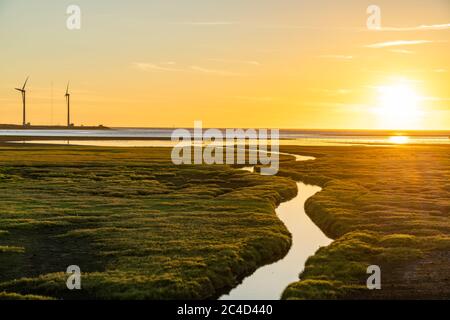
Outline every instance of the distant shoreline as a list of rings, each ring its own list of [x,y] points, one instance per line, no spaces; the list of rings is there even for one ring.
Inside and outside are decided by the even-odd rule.
[[[374,136],[407,136],[411,137],[422,136],[440,136],[450,137],[450,130],[390,130],[372,129],[368,130],[358,129],[302,129],[283,128],[279,129],[280,133],[291,134],[314,134],[326,137],[327,136]],[[178,128],[172,127],[109,127],[101,125],[97,126],[75,126],[69,127],[62,125],[33,125],[25,126],[13,124],[0,124],[0,130],[156,130],[171,131]],[[193,128],[187,127],[179,127],[180,129],[193,130]],[[217,128],[220,130],[232,129],[234,128]],[[211,128],[206,127],[202,130],[207,130]],[[275,128],[266,128],[270,130]],[[240,128],[246,130],[247,128]]]
[[[22,136],[18,135],[10,136],[0,136],[0,142],[32,141],[45,141],[50,140],[61,141],[72,140],[89,141],[93,140],[98,141],[124,141],[129,140],[144,141],[149,140],[147,141],[162,140],[171,140],[170,137],[119,137],[112,136],[108,137],[107,136],[103,137],[83,136]]]
[[[71,126],[71,127],[60,125],[30,125],[22,126],[24,125],[6,124],[0,124],[0,130],[112,130],[108,127],[106,127],[102,125],[96,126]]]

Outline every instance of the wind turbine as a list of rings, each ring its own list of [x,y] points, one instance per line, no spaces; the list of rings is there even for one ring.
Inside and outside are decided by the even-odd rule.
[[[15,90],[20,91],[22,96],[23,110],[23,126],[27,125],[26,124],[26,92],[25,88],[29,77],[27,77],[24,83],[22,88],[15,88]]]
[[[70,99],[69,86],[69,82],[67,85],[65,96],[67,104],[67,126],[69,127],[71,126],[70,119]]]

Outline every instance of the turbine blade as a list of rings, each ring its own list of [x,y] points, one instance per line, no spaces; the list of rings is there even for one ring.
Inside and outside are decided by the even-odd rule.
[[[66,90],[66,95],[70,93],[68,93],[69,87],[69,82],[68,82]]]
[[[29,78],[30,77],[27,77],[23,86],[22,90],[25,90],[25,87]]]
[[[15,88],[15,90],[20,91],[22,92],[23,90],[19,88]]]

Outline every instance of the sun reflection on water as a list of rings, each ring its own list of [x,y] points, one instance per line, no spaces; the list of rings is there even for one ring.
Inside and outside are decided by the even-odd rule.
[[[392,136],[388,139],[390,143],[397,144],[407,144],[409,141],[409,137],[405,136]]]

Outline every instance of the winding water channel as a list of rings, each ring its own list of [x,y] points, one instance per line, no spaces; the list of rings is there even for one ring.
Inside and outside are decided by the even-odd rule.
[[[298,191],[298,195],[292,200],[282,203],[276,210],[277,216],[286,226],[292,235],[292,245],[287,255],[282,259],[272,264],[264,266],[260,268],[250,276],[244,279],[242,283],[230,291],[230,293],[222,296],[219,300],[273,300],[280,299],[283,290],[291,283],[297,281],[308,257],[312,255],[322,246],[327,246],[333,241],[325,236],[322,232],[311,220],[307,215],[304,209],[306,200],[321,190],[319,186],[307,185],[300,182],[297,183]],[[303,161],[312,160],[315,158],[292,155],[296,157],[296,161]],[[242,170],[252,171],[253,167],[246,167]]]

